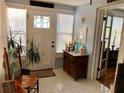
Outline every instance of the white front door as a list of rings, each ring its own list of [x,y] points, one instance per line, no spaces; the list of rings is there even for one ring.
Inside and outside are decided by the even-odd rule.
[[[54,11],[43,9],[29,9],[28,12],[28,20],[27,24],[28,28],[27,34],[28,44],[28,46],[33,39],[34,45],[39,46],[39,50],[40,58],[41,59],[39,63],[32,65],[31,63],[28,67],[32,70],[36,70],[43,69],[54,68],[55,66],[55,45],[56,33],[56,29],[57,21],[56,12]]]

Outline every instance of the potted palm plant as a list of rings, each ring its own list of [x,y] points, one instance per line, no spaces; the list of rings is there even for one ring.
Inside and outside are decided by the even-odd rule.
[[[30,47],[27,52],[28,64],[32,64],[32,65],[36,63],[39,63],[40,61],[39,47],[39,44],[37,47],[34,43],[32,38],[32,41],[30,43]]]
[[[9,36],[7,37],[8,43],[8,48],[10,55],[11,55],[15,58],[17,58],[17,50],[20,49],[18,50],[22,53],[24,50],[25,52],[25,48],[26,47],[22,46],[22,42],[21,38],[19,38],[19,42],[15,41],[17,40],[15,39],[19,32],[15,33],[17,34],[12,35],[12,31],[10,29]]]

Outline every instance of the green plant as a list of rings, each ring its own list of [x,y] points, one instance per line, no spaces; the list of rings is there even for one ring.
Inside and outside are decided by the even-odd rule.
[[[9,34],[8,38],[7,36],[8,44],[8,48],[9,50],[17,47],[18,43],[13,39],[16,37],[17,33],[13,36],[12,35],[12,31],[10,29]]]
[[[20,37],[19,42],[20,43],[16,42],[15,38],[18,34],[20,32],[15,33],[17,34],[12,35],[12,31],[10,29],[9,36],[7,37],[8,43],[8,47],[9,51],[14,58],[17,58],[18,57],[17,53],[19,48],[19,52],[23,52],[25,48],[26,47],[22,46],[22,41]]]
[[[27,52],[28,64],[32,64],[33,65],[35,63],[39,63],[40,61],[39,48],[39,44],[37,47],[33,42],[33,38],[32,41],[30,43],[30,47]]]

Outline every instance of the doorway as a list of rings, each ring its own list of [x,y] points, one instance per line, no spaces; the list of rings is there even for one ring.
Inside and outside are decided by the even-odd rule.
[[[118,56],[120,45],[122,32],[123,24],[123,15],[117,15],[117,11],[120,11],[118,10],[112,9],[108,9],[104,14],[102,26],[101,41],[100,45],[99,58],[97,73],[97,80],[109,88],[114,84],[115,77],[115,73],[117,65]]]
[[[55,54],[56,46],[55,48],[56,40],[56,32],[57,26],[56,28],[57,22],[57,18],[56,11],[49,10],[40,8],[39,9],[37,8],[32,8],[28,9],[27,28],[28,28],[27,35],[28,42],[32,42],[32,40],[37,47],[39,46],[40,61],[38,64],[30,65],[28,67],[29,69],[34,70],[39,70],[44,69],[55,68]]]
[[[34,46],[35,51],[39,53],[40,57],[40,61],[36,63],[34,60],[33,61],[34,63],[32,65],[31,61],[29,65],[29,58],[24,58],[24,62],[25,62],[23,67],[32,70],[39,70],[44,69],[55,68],[55,59],[56,41],[57,19],[57,14],[55,10],[47,9],[36,7],[26,7],[26,8],[22,6],[15,5],[8,5],[9,8],[8,9],[9,27],[8,30],[9,28],[15,37],[15,33],[16,35],[16,41],[20,43],[20,37],[23,39],[21,39],[23,43],[21,44],[25,47],[25,51],[22,56],[26,57],[27,50],[28,51],[31,47],[31,46],[32,41]],[[28,62],[28,66],[27,64]]]

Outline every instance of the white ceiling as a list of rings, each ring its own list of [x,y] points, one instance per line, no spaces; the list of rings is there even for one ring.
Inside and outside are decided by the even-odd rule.
[[[90,0],[34,0],[36,1],[40,1],[49,2],[56,3],[69,5],[74,6],[78,6],[88,2],[90,2]]]

